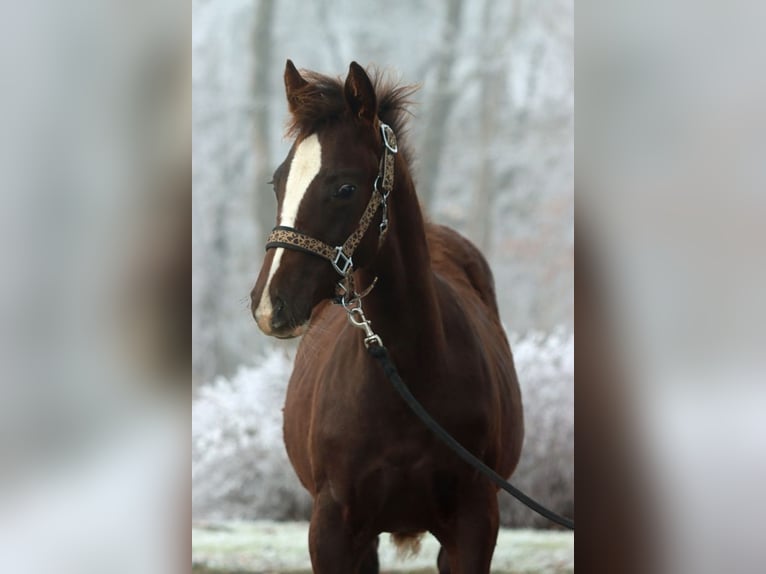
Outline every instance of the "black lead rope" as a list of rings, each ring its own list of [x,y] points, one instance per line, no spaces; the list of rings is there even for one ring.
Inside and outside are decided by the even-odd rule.
[[[574,521],[563,517],[546,508],[516,488],[470,452],[456,440],[440,425],[436,422],[412,394],[400,376],[387,351],[384,346],[371,344],[367,347],[369,354],[379,361],[387,377],[408,406],[436,436],[465,461],[495,483],[498,487],[503,489],[531,509],[547,519],[569,529],[574,531]]]

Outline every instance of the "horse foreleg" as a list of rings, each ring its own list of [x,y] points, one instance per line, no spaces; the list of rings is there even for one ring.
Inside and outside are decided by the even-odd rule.
[[[368,546],[368,550],[363,554],[360,565],[358,569],[358,574],[379,574],[378,547],[378,537],[375,537],[374,541]]]
[[[439,538],[443,545],[440,551],[437,564],[440,574],[489,574],[499,528],[499,514],[496,490],[485,481],[480,479],[460,494],[456,514],[449,531],[440,533]]]
[[[437,568],[439,574],[450,574],[451,570],[450,569],[449,560],[447,552],[443,546],[440,549],[437,559]]]
[[[309,531],[309,549],[314,574],[378,574],[377,547],[375,536],[366,537],[361,532],[355,532],[345,518],[342,506],[334,500],[328,490],[324,490],[315,497]]]

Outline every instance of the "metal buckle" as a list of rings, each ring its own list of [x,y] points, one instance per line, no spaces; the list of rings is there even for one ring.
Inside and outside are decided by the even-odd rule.
[[[386,202],[390,194],[391,190],[389,190],[384,193],[384,189],[381,189],[381,184],[383,180],[383,175],[379,173],[374,180],[373,189],[380,194],[382,201],[383,206],[385,207]]]
[[[379,236],[383,236],[387,232],[389,224],[387,210],[387,195],[384,195],[382,201],[381,205],[382,211],[381,222],[379,226]]]
[[[343,253],[342,246],[339,246],[335,248],[336,250],[336,254],[334,260],[331,262],[334,268],[340,275],[344,277],[348,275],[353,266],[353,262],[351,257],[348,257]]]
[[[390,151],[395,154],[398,152],[398,144],[392,144],[389,140],[389,134],[394,137],[396,137],[391,127],[384,123],[380,121],[380,127],[383,140],[385,147]]]

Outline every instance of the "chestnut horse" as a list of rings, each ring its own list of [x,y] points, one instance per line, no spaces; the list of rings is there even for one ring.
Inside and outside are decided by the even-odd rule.
[[[492,273],[482,254],[456,231],[424,221],[405,153],[392,154],[392,173],[381,171],[388,153],[397,150],[384,137],[388,133],[402,136],[410,87],[387,85],[352,62],[345,82],[311,72],[300,73],[288,59],[284,77],[291,120],[288,132],[296,138],[285,161],[277,169],[272,180],[278,201],[277,225],[251,296],[253,314],[262,332],[282,339],[303,335],[288,388],[284,413],[284,437],[288,455],[301,482],[314,498],[308,542],[314,573],[378,573],[377,535],[388,531],[401,548],[413,550],[422,532],[431,532],[442,545],[437,561],[439,573],[488,574],[499,527],[497,488],[439,442],[395,393],[378,364],[366,352],[361,332],[349,323],[345,307],[333,304],[340,272],[352,273],[357,287],[375,286],[363,300],[364,310],[415,397],[450,434],[502,476],[509,477],[518,463],[523,437],[522,403],[511,351],[499,318]],[[339,269],[303,243],[273,241],[279,229],[326,245],[340,245],[356,231],[367,212],[375,215],[348,258],[346,269]],[[385,195],[380,189],[379,176],[393,176]],[[388,197],[372,205],[372,198],[378,193]]]

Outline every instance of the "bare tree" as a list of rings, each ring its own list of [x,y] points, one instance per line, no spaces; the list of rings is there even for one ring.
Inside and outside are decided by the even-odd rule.
[[[320,0],[315,3],[317,17],[319,21],[319,29],[323,32],[328,53],[331,64],[330,68],[342,70],[344,66],[349,63],[344,61],[343,54],[335,28],[336,19],[333,17],[332,0]]]
[[[436,80],[430,105],[428,118],[422,140],[420,167],[418,171],[418,193],[424,206],[428,209],[433,201],[442,157],[445,145],[447,123],[456,95],[452,80],[452,73],[456,58],[459,33],[460,29],[463,0],[448,0],[445,26],[442,34],[441,49],[437,62]]]
[[[502,34],[493,33],[494,9],[497,5],[491,0],[486,0],[483,8],[482,27],[487,36],[480,52],[482,62],[480,79],[481,85],[480,118],[480,141],[481,157],[479,164],[476,193],[469,221],[469,235],[481,250],[488,255],[492,246],[493,220],[496,179],[495,160],[493,156],[496,144],[496,128],[499,112],[506,117],[513,118],[515,111],[512,94],[503,94],[504,80],[511,63],[508,50],[503,50],[502,41],[511,42],[517,35],[520,28],[521,17],[521,0],[514,0],[507,30],[501,30]],[[503,102],[501,95],[507,96]]]
[[[254,118],[253,149],[255,156],[254,209],[255,219],[258,225],[260,241],[265,242],[267,232],[273,226],[276,203],[273,194],[269,192],[267,184],[271,177],[272,167],[272,148],[270,90],[271,80],[275,72],[272,59],[273,29],[275,10],[275,0],[260,0],[257,5],[253,31],[254,66],[252,92],[254,107]]]

